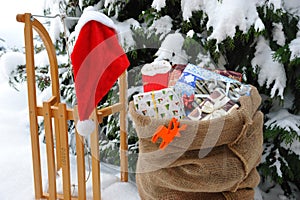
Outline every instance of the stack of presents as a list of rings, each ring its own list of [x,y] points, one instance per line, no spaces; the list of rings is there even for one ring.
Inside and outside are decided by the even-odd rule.
[[[212,70],[204,67],[191,64],[183,65],[172,65],[166,61],[160,61],[144,65],[141,71],[142,75],[143,86],[144,92],[138,94],[133,97],[134,101],[134,105],[137,112],[142,115],[162,119],[170,119],[174,117],[178,119],[201,120],[208,120],[220,117],[226,115],[239,107],[238,101],[241,96],[250,94],[251,86],[241,83],[242,79],[242,74],[234,71],[222,70]]]

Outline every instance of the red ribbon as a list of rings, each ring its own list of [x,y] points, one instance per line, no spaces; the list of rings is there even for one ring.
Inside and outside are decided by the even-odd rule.
[[[194,98],[194,94],[193,94],[189,96],[188,97],[185,93],[182,98],[183,98],[184,107],[189,110],[193,109],[192,102],[193,104]]]

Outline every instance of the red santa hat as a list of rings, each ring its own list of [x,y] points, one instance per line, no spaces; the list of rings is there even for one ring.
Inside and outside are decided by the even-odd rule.
[[[92,112],[99,102],[107,93],[122,73],[127,69],[130,64],[125,53],[124,52],[118,41],[116,29],[112,20],[105,15],[99,12],[91,10],[86,10],[81,17],[75,30],[78,34],[71,56],[75,82],[75,87],[78,107],[79,121],[76,126],[78,133],[85,136],[91,134],[96,125],[88,119]]]

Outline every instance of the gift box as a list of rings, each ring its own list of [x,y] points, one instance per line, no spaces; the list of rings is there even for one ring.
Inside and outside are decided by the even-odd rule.
[[[221,75],[228,77],[232,79],[234,79],[240,82],[242,82],[242,75],[241,73],[229,70],[225,70],[215,69],[217,70],[212,70],[215,72]]]
[[[221,117],[226,115],[239,107],[234,101],[230,100],[230,98],[226,96],[222,89],[218,88],[217,88],[197,107],[191,112],[189,113],[188,118],[192,120],[209,120]]]
[[[176,83],[181,75],[186,66],[187,65],[183,65],[177,64],[173,66],[172,67],[172,71],[171,69],[169,78],[168,87],[173,87]]]
[[[183,96],[184,94],[188,96],[193,95],[195,90],[196,80],[219,80],[224,82],[233,83],[240,82],[238,81],[230,78],[219,74],[207,69],[190,64],[188,64],[182,73],[180,77],[176,83],[174,87],[175,91],[179,96]]]
[[[179,119],[183,118],[185,115],[183,108],[183,105],[181,100],[176,94],[173,89],[169,88],[168,88],[160,90],[143,93],[138,94],[133,96],[133,99],[136,110],[138,113],[143,115],[157,118],[168,119],[175,117]]]
[[[171,65],[169,62],[165,61],[157,61],[152,63],[146,64],[141,69],[144,92],[146,92],[158,90],[169,87],[168,86],[169,76],[169,72],[171,69]]]
[[[214,90],[218,88],[222,90],[226,95],[228,97],[233,101],[237,102],[240,97],[244,95],[245,95],[249,96],[250,94],[251,87],[248,85],[243,84],[239,82],[235,82],[231,83],[219,80],[212,79],[208,80],[202,80],[198,79],[197,81],[196,79],[195,90],[195,102],[199,105],[203,102],[205,98],[209,96]]]

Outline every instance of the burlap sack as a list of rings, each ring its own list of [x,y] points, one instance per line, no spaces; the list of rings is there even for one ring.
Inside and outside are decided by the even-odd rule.
[[[168,125],[169,120],[156,119],[140,115],[136,112],[132,101],[129,106],[129,111],[134,122],[139,139],[139,155],[137,165],[137,173],[136,178],[138,190],[140,195],[143,200],[157,200],[162,199],[166,200],[185,199],[191,200],[196,199],[230,199],[234,200],[249,199],[253,199],[254,195],[253,188],[258,185],[260,179],[256,167],[261,159],[263,139],[262,133],[263,123],[263,114],[258,109],[261,102],[260,96],[256,88],[252,87],[251,92],[251,96],[242,96],[239,101],[241,105],[238,110],[232,112],[226,116],[212,120],[202,121],[180,120],[180,124],[187,124],[187,129],[181,132],[181,137],[177,137],[163,150],[159,149],[159,142],[153,144],[151,141],[152,136],[159,125]]]

